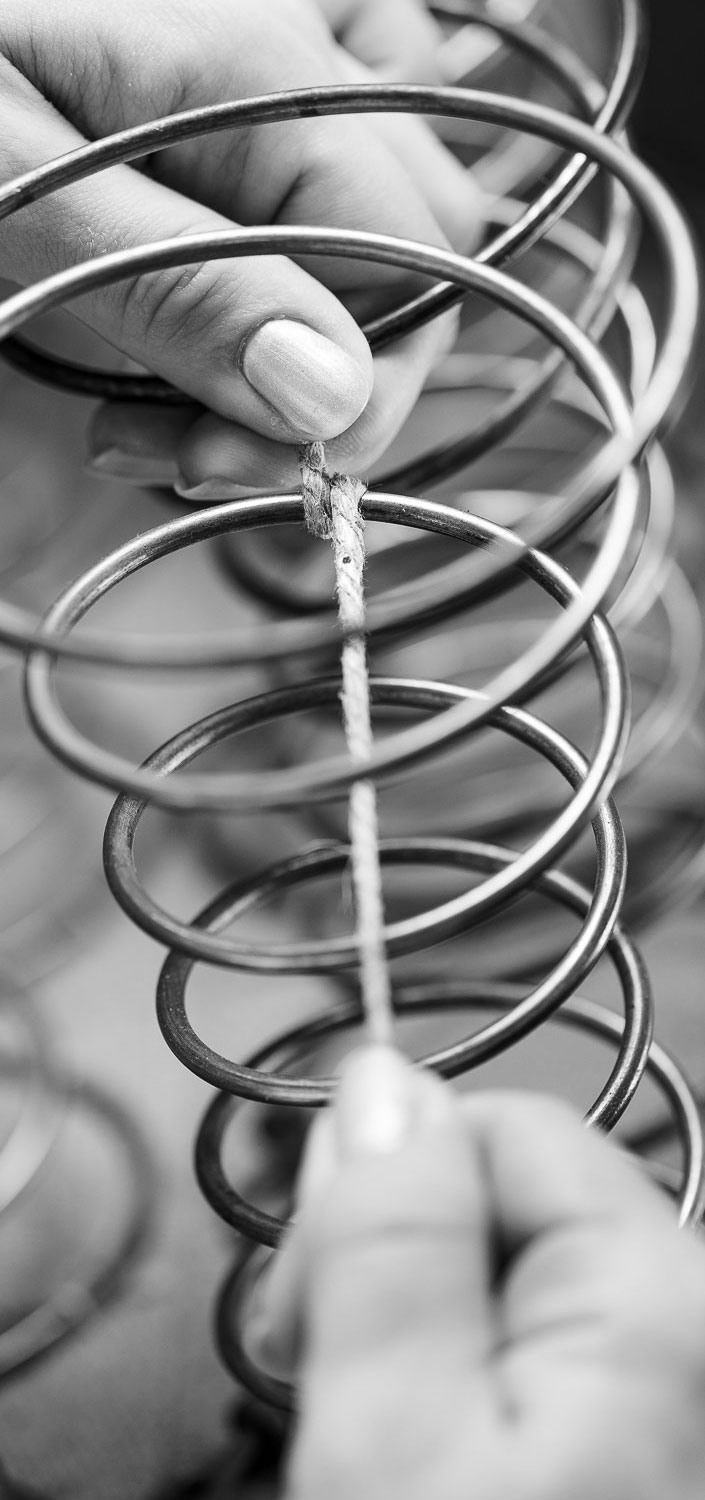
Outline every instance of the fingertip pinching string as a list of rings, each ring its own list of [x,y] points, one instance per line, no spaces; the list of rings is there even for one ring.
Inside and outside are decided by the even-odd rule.
[[[345,633],[341,654],[341,702],[344,728],[349,755],[363,767],[371,759],[373,744],[370,689],[366,652],[364,576],[365,554],[364,521],[359,507],[367,486],[358,478],[326,471],[323,443],[314,442],[300,450],[301,485],[306,526],[313,535],[332,542],[340,624]],[[361,995],[369,1043],[390,1047],[395,1045],[392,996],[384,939],[384,908],[378,830],[377,796],[374,782],[361,775],[350,788],[348,819],[351,864],[360,965]]]

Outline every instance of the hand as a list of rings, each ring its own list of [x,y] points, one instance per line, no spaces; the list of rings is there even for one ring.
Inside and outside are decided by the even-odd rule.
[[[374,359],[355,319],[401,300],[410,290],[409,277],[345,260],[295,263],[282,257],[260,257],[150,273],[88,296],[72,305],[81,318],[132,359],[167,379],[207,410],[104,407],[93,425],[93,459],[97,470],[165,482],[180,476],[181,491],[201,500],[297,484],[296,447],[307,437],[328,440],[330,461],[339,467],[364,468],[386,447],[409,411],[430,366],[448,342],[452,318],[410,337]],[[0,274],[23,283],[90,256],[152,240],[246,223],[307,223],[362,228],[466,248],[478,233],[478,196],[465,173],[422,121],[349,116],[225,132],[159,153],[137,167],[119,166],[24,209],[0,227]],[[164,114],[237,97],[370,76],[335,39],[325,13],[343,38],[359,32],[361,54],[371,60],[389,31],[374,21],[370,1],[314,0],[149,0],[107,6],[100,0],[5,0],[0,41],[0,165],[5,179],[100,136]],[[379,16],[416,16],[420,32],[431,25],[417,0],[379,0]]]
[[[271,1272],[262,1310],[252,1329],[253,1350],[280,1376],[300,1365],[302,1411],[290,1461],[285,1500],[552,1500],[700,1500],[705,1490],[705,1251],[690,1232],[678,1231],[671,1207],[632,1164],[558,1102],[523,1095],[479,1094],[459,1102],[439,1080],[409,1069],[391,1053],[361,1050],[347,1062],[337,1105],[315,1125],[303,1172],[299,1219]]]

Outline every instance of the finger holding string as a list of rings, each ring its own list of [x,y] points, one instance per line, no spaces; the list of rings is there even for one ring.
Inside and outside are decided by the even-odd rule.
[[[200,504],[280,491],[291,492],[298,488],[300,439],[287,443],[253,430],[243,422],[226,421],[212,411],[187,413],[180,409],[122,402],[102,404],[93,416],[89,432],[89,469],[99,474],[124,478],[127,482],[172,484],[180,498]],[[373,359],[373,396],[359,418],[339,434],[326,440],[326,451],[332,467],[354,475],[364,472],[383,455],[418,399],[429,369],[452,348],[456,334],[456,316],[451,312],[379,352]]]
[[[443,1226],[445,1264],[440,1297],[438,1281],[425,1278],[420,1298],[415,1293],[426,1249],[424,1233],[409,1244],[409,1215],[417,1228],[429,1218],[427,1204],[406,1194],[401,1219],[388,1221],[389,1232],[382,1247],[367,1240],[364,1217],[372,1205],[373,1219],[387,1199],[383,1179],[376,1183],[374,1157],[395,1153],[420,1114],[444,1156],[467,1187],[473,1180],[473,1164],[455,1127],[453,1098],[429,1076],[416,1076],[396,1047],[390,981],[385,952],[383,898],[378,844],[375,786],[361,776],[349,790],[349,834],[360,972],[361,1001],[370,1045],[345,1064],[334,1113],[317,1121],[299,1192],[300,1203],[316,1200],[320,1181],[329,1178],[332,1160],[340,1149],[357,1182],[340,1218],[327,1218],[323,1236],[329,1250],[316,1275],[316,1331],[309,1327],[304,1336],[314,1358],[307,1359],[303,1419],[290,1477],[292,1494],[324,1494],[344,1474],[367,1495],[372,1480],[383,1494],[387,1483],[403,1486],[435,1456],[453,1392],[463,1393],[479,1346],[486,1347],[487,1326],[459,1329],[454,1313],[448,1318],[448,1298],[471,1296],[480,1303],[479,1281],[485,1287],[486,1264],[465,1254],[464,1216],[473,1214],[479,1197],[472,1187],[459,1208],[456,1194],[447,1199],[447,1179],[434,1175],[434,1215]],[[332,539],[341,625],[348,633],[341,652],[341,705],[348,749],[362,771],[372,749],[372,729],[364,634],[364,532],[356,486],[343,476],[327,476],[321,446],[314,445],[302,454],[302,493],[309,530]],[[269,1285],[263,1335],[265,1360],[295,1359],[299,1346],[301,1273],[306,1261],[284,1254]],[[397,1367],[399,1333],[411,1354],[416,1337],[437,1332],[439,1320],[446,1326],[440,1354],[414,1389],[420,1421],[409,1410]],[[369,1400],[368,1363],[371,1340],[379,1354],[371,1380],[393,1385],[392,1411]],[[380,1419],[394,1422],[403,1416],[412,1435],[400,1452],[381,1443]],[[339,1255],[346,1257],[352,1244],[356,1265],[349,1296],[342,1305],[336,1287]],[[416,1307],[415,1328],[407,1318],[410,1300]],[[267,1347],[268,1332],[276,1328],[274,1349]],[[362,1425],[362,1449],[358,1451],[358,1420]],[[384,1356],[393,1347],[392,1366]],[[366,1263],[372,1253],[372,1279]],[[329,1317],[331,1294],[336,1311]],[[326,1408],[322,1426],[321,1394]]]
[[[79,316],[139,364],[170,381],[194,403],[173,418],[151,417],[157,431],[150,451],[148,414],[142,416],[132,445],[123,412],[100,411],[91,445],[97,472],[119,472],[123,450],[128,477],[135,477],[136,459],[145,458],[147,479],[170,481],[184,466],[188,488],[219,479],[238,480],[240,470],[219,472],[226,434],[234,428],[236,463],[248,466],[248,435],[255,439],[248,468],[257,468],[261,438],[280,487],[286,487],[301,439],[354,432],[349,444],[363,466],[390,441],[412,403],[430,365],[448,341],[447,326],[423,331],[375,362],[356,320],[365,307],[405,298],[409,280],[392,272],[343,263],[300,266],[279,256],[157,271],[84,297],[73,306]],[[23,283],[105,251],[245,223],[321,223],[335,227],[360,226],[443,244],[442,198],[454,223],[459,212],[470,239],[476,231],[477,199],[462,170],[438,143],[449,188],[438,195],[438,157],[411,176],[372,124],[353,115],[234,130],[156,153],[144,167],[118,166],[25,207],[0,226],[0,273]],[[318,10],[304,0],[278,0],[266,7],[209,0],[195,13],[171,0],[160,0],[148,10],[131,0],[117,12],[85,0],[78,16],[53,0],[32,6],[10,0],[3,11],[0,164],[6,179],[93,139],[171,111],[290,88],[342,81],[341,52]],[[197,463],[180,453],[201,406],[213,419],[196,440]]]

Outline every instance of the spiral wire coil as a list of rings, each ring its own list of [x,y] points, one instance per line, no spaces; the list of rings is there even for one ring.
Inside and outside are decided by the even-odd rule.
[[[446,1],[437,12],[464,24],[479,23],[559,86],[576,115],[468,87],[375,84],[308,89],[186,112],[92,143],[1,188],[0,217],[95,172],[209,132],[337,113],[412,112],[450,122],[476,122],[538,141],[554,152],[543,186],[496,201],[489,240],[475,257],[366,232],[272,226],[199,234],[110,254],[55,275],[0,303],[1,356],[48,383],[113,399],[177,404],[186,398],[150,376],[106,374],[51,359],[17,338],[31,319],[87,292],[156,269],[251,255],[350,257],[427,277],[428,290],[365,328],[374,350],[461,302],[472,310],[466,340],[432,373],[424,400],[480,391],[489,398],[469,433],[407,459],[374,482],[361,501],[370,544],[369,638],[374,712],[386,730],[365,773],[394,799],[399,824],[380,841],[385,877],[461,878],[462,892],[390,919],[384,933],[399,1016],[493,1013],[491,1021],[420,1059],[446,1077],[458,1077],[504,1051],[549,1019],[607,1041],[615,1054],[608,1077],[585,1115],[590,1124],[611,1130],[648,1072],[668,1105],[683,1148],[683,1170],[672,1182],[683,1224],[698,1221],[704,1201],[703,1140],[697,1103],[676,1064],[653,1041],[652,992],[638,951],[619,919],[626,883],[626,840],[612,792],[623,788],[625,805],[654,811],[648,776],[666,748],[701,747],[696,717],[701,649],[700,611],[671,554],[674,508],[670,466],[657,437],[685,381],[697,312],[697,270],[688,229],[667,192],[629,150],[624,129],[639,81],[643,48],[638,4],[620,0],[617,56],[606,88],[568,47],[530,23],[514,23],[465,0]],[[341,881],[349,861],[337,806],[358,773],[341,753],[246,771],[185,770],[250,730],[272,731],[296,747],[300,715],[310,715],[325,741],[338,698],[340,631],[311,550],[295,575],[281,568],[280,540],[303,520],[300,495],[277,493],[177,514],[111,552],[65,590],[39,622],[14,606],[0,602],[0,641],[26,654],[26,707],[37,735],[68,767],[119,794],[105,830],[104,857],[109,887],[130,918],[169,950],[158,985],[157,1012],[165,1040],[185,1066],[218,1089],[199,1134],[195,1163],[201,1187],[218,1214],[256,1248],[239,1258],[219,1304],[219,1341],[227,1363],[258,1397],[288,1408],[293,1393],[255,1367],[246,1350],[247,1303],[254,1279],[286,1221],[244,1198],[222,1164],[226,1134],[243,1101],[305,1109],[326,1104],[336,1085],[310,1062],[327,1039],[360,1026],[355,938],[324,932],[281,943],[238,936],[237,921],[288,892]],[[163,673],[262,665],[270,675],[265,691],[220,709],[175,735],[140,766],[88,740],[62,707],[56,669],[65,660]],[[150,896],[136,868],[135,840],[142,817],[151,807],[222,814],[297,810],[311,833],[305,848],[231,884],[191,922],[180,921]],[[100,634],[81,625],[99,600],[143,568],[206,539],[218,544],[218,564],[265,616],[240,631],[158,641]],[[336,1003],[262,1047],[244,1063],[222,1055],[200,1038],[188,1017],[185,988],[198,961],[238,973],[330,975]],[[578,930],[566,947],[523,960],[504,951],[487,977],[469,979],[473,934],[527,893],[572,914]],[[684,804],[666,867],[637,879],[633,915],[643,921],[687,890],[702,862],[703,820]],[[409,836],[401,814],[424,820],[411,774],[431,781],[449,753],[457,780],[456,818]],[[558,422],[532,467],[539,476],[561,428],[578,434],[578,462],[567,443],[559,484],[526,485],[525,423],[549,413]],[[530,252],[548,267],[569,265],[581,287],[568,313],[508,270]],[[588,755],[528,704],[579,714],[596,689],[598,725]],[[397,961],[453,938],[461,943],[462,970],[397,978]],[[656,320],[633,274],[641,219],[656,258],[665,312]],[[617,976],[623,1018],[577,992],[603,956]],[[501,317],[523,330],[519,353],[492,352]],[[672,797],[644,833],[644,864],[675,810]],[[566,216],[589,190],[600,212],[597,231]],[[593,851],[576,870],[560,868],[590,830]],[[433,658],[428,677],[398,673],[412,653]],[[632,724],[627,656],[639,702]],[[568,799],[556,810],[556,787],[565,784]],[[511,755],[522,755],[518,786]]]

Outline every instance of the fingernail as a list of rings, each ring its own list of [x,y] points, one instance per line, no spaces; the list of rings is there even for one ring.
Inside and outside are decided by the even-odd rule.
[[[181,498],[205,503],[219,500],[240,499],[251,497],[259,492],[255,487],[238,484],[229,479],[213,477],[194,485],[189,485],[187,481],[179,476],[174,485],[175,491]]]
[[[417,1071],[397,1050],[385,1046],[368,1046],[350,1054],[343,1064],[335,1105],[338,1146],[342,1157],[349,1158],[361,1155],[390,1153],[398,1150],[412,1132],[417,1098]]]
[[[324,440],[332,438],[347,430],[364,410],[371,393],[371,380],[360,364],[337,345],[305,324],[289,319],[274,319],[259,326],[246,339],[240,350],[239,365],[249,384],[256,389],[300,436]]]
[[[163,456],[153,456],[129,453],[114,446],[95,453],[90,457],[85,466],[87,472],[99,477],[118,478],[148,484],[159,483],[172,484],[177,476],[177,465]]]

